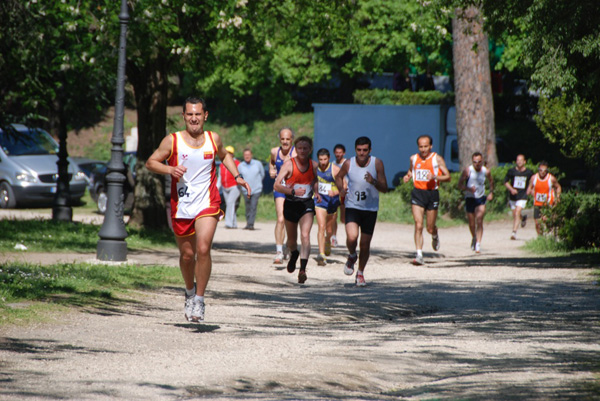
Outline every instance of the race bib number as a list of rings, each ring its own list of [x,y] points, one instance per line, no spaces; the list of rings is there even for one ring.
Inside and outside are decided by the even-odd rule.
[[[312,194],[311,186],[310,185],[300,184],[295,184],[294,187],[294,191],[295,189],[296,193],[299,188],[303,188],[305,189],[305,193],[301,196],[297,194],[296,195],[297,198],[309,198]]]
[[[323,183],[319,182],[318,185],[318,190],[319,194],[326,195],[328,195],[332,188],[332,184],[330,183]]]
[[[417,181],[423,181],[428,182],[429,180],[428,175],[430,174],[430,170],[426,169],[416,169],[415,172],[414,180]]]
[[[365,191],[355,191],[354,194],[356,202],[365,202],[367,199],[367,192]]]
[[[548,199],[548,194],[546,193],[536,193],[535,196],[535,200],[538,202],[546,203]]]
[[[179,181],[176,186],[179,202],[185,203],[190,201],[190,195],[187,184],[185,182]]]
[[[527,177],[521,176],[517,176],[515,177],[514,178],[514,182],[513,187],[517,189],[524,189],[526,186]]]

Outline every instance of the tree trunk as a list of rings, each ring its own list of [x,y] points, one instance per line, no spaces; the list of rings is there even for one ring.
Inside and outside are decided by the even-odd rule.
[[[167,61],[159,57],[155,62],[149,62],[141,69],[133,63],[127,63],[127,74],[133,86],[136,103],[138,131],[138,140],[136,172],[135,195],[134,206],[129,223],[137,227],[153,228],[158,229],[168,227],[164,178],[148,171],[145,167],[145,163],[148,158],[159,145],[166,134],[168,92]]]
[[[453,61],[455,78],[456,118],[458,137],[460,169],[470,166],[472,154],[478,151],[482,153],[488,167],[497,167],[493,102],[489,58],[488,38],[483,30],[481,10],[476,7],[472,6],[466,9],[456,9],[456,13],[453,23]]]

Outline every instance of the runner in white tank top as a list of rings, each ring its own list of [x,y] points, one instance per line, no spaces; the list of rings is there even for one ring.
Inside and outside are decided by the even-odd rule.
[[[345,161],[335,178],[337,188],[344,188],[344,179],[347,178],[347,189],[345,195],[345,223],[348,249],[349,253],[344,269],[345,275],[352,275],[354,271],[354,264],[359,261],[358,270],[355,277],[355,285],[360,286],[367,286],[363,273],[370,255],[370,246],[376,222],[379,202],[379,192],[387,192],[388,188],[383,162],[370,154],[371,150],[371,140],[367,137],[359,137],[355,142],[355,157]],[[359,237],[360,233],[360,256],[356,253]]]

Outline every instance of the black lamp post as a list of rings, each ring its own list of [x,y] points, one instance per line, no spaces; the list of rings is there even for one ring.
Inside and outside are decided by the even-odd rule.
[[[127,261],[127,245],[125,241],[127,234],[123,218],[124,210],[124,202],[123,185],[126,179],[123,157],[124,132],[124,115],[126,48],[127,27],[129,16],[126,0],[121,0],[121,11],[119,15],[120,25],[120,40],[115,108],[115,115],[112,138],[111,159],[107,167],[107,193],[108,201],[103,224],[98,234],[100,238],[97,247],[97,259],[105,261]]]

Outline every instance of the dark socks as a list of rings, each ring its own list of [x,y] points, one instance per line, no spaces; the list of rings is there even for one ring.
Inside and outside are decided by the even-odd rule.
[[[287,270],[289,273],[293,273],[295,271],[296,267],[296,263],[299,256],[299,251],[297,250],[295,250],[291,252],[289,262],[288,260]]]
[[[308,264],[308,259],[301,259],[301,265],[300,270],[306,270],[307,262]]]

